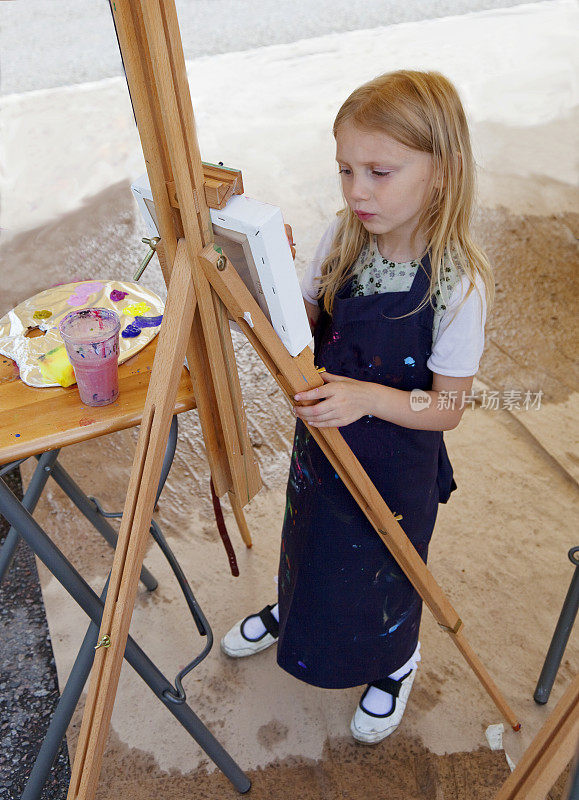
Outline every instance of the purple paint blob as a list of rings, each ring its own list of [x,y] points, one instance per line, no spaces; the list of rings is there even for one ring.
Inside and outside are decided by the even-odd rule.
[[[307,667],[302,661],[298,661],[298,665],[304,669],[307,669]]]
[[[138,336],[141,332],[141,328],[133,323],[131,323],[122,331],[121,336],[124,338],[134,338]]]
[[[145,317],[137,316],[132,323],[127,326],[122,332],[122,337],[127,338],[133,338],[139,335],[142,329],[157,327],[162,323],[163,315],[153,317]]]
[[[122,300],[126,297],[128,296],[128,292],[120,291],[122,290],[116,290],[116,289],[111,291],[110,296],[111,301],[116,302],[118,302]]]
[[[145,317],[139,316],[135,317],[133,324],[142,328],[147,328],[156,327],[160,325],[164,316],[162,315],[158,316],[152,317]]]

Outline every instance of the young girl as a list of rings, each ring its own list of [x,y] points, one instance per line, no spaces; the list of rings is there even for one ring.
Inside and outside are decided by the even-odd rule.
[[[222,638],[222,650],[232,658],[254,654],[278,641],[277,663],[286,671],[311,685],[339,689],[368,683],[351,722],[351,733],[359,742],[376,743],[394,731],[402,717],[420,658],[418,638],[422,601],[318,447],[305,425],[338,428],[425,562],[439,502],[446,503],[456,486],[441,432],[458,426],[482,354],[487,301],[492,302],[494,286],[489,262],[472,240],[469,229],[474,200],[475,168],[464,111],[454,86],[438,72],[398,71],[377,78],[354,91],[339,110],[333,127],[345,206],[324,235],[301,287],[314,334],[316,365],[325,368],[323,387],[295,395],[297,423],[288,485],[278,580],[278,603],[240,621]],[[301,401],[321,401],[304,407]]]

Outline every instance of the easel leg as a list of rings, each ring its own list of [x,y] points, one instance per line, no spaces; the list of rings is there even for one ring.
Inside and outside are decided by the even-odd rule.
[[[235,516],[236,522],[242,538],[248,548],[252,548],[252,540],[243,509],[234,494],[231,491],[228,496]]]
[[[103,603],[74,567],[66,558],[0,478],[0,508],[6,519],[20,531],[22,537],[59,582],[95,624],[100,627],[103,612]],[[124,657],[157,696],[232,783],[239,793],[248,792],[251,783],[236,763],[186,703],[176,704],[165,698],[173,691],[173,686],[135,642],[128,636]]]
[[[181,371],[197,302],[191,281],[191,267],[185,241],[180,240],[173,266],[166,304],[128,489],[111,576],[111,582],[102,618],[100,634],[109,636],[110,647],[99,649],[95,657],[68,795],[69,799],[94,798],[124,653],[130,663],[132,657],[126,644],[151,518],[176,396],[177,378]],[[149,660],[143,677],[159,697],[205,749],[211,748],[211,757],[228,776],[236,773],[245,792],[249,783],[226,753],[185,704],[174,704],[164,698],[174,692],[172,688]]]

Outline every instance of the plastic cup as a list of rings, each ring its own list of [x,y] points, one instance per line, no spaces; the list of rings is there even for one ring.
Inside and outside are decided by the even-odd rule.
[[[73,367],[81,400],[85,404],[91,406],[101,406],[114,402],[118,396],[118,362],[120,321],[118,316],[114,311],[96,307],[77,310],[66,315],[59,324],[59,330],[65,344],[67,355]]]

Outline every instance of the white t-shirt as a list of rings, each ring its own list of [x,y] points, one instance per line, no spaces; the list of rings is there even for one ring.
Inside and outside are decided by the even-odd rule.
[[[478,291],[474,288],[462,307],[455,316],[456,310],[469,288],[470,282],[465,274],[457,275],[443,308],[438,304],[434,315],[431,353],[426,365],[432,372],[446,376],[461,377],[473,376],[477,373],[484,346],[484,327],[486,319],[486,301],[484,285],[479,275],[476,279]],[[329,253],[338,223],[335,219],[324,233],[320,242],[301,282],[302,295],[308,303],[317,304],[315,280],[321,275],[321,265]]]

